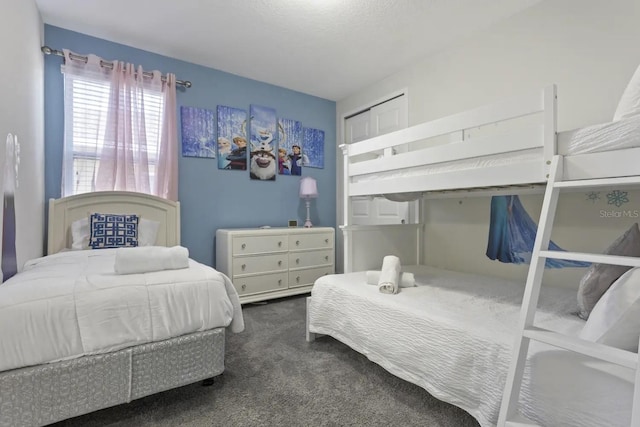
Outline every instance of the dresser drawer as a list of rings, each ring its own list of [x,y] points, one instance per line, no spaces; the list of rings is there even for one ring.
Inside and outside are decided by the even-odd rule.
[[[252,254],[271,252],[286,251],[288,247],[288,239],[286,235],[267,235],[263,236],[237,236],[233,238],[233,255]]]
[[[233,282],[239,295],[241,296],[277,290],[283,290],[288,288],[288,277],[286,272],[282,273],[275,273],[256,276],[240,277],[242,278],[234,277]]]
[[[303,252],[289,252],[289,267],[292,269],[325,265],[330,265],[334,263],[334,258],[333,249],[328,249],[324,250],[319,250]]]
[[[327,267],[323,267],[307,269],[304,270],[290,271],[289,276],[289,287],[291,288],[299,286],[303,286],[310,285],[314,284],[315,280],[322,276],[329,274],[334,274],[334,269],[332,265]]]
[[[291,250],[308,249],[314,249],[333,248],[333,241],[334,237],[332,233],[314,233],[312,234],[293,234],[289,236],[289,247]]]
[[[233,258],[233,276],[235,277],[239,275],[264,272],[271,272],[288,269],[288,258],[286,253],[281,253],[279,254],[264,255],[254,256],[250,256]]]

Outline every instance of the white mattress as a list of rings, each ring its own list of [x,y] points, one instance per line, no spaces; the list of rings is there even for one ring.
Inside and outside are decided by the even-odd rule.
[[[615,122],[600,124],[564,132],[558,133],[558,153],[564,155],[574,155],[632,148],[636,147],[640,147],[640,115]]]
[[[564,132],[559,132],[557,142],[558,154],[565,155],[574,155],[640,147],[640,115],[620,121],[595,125]],[[352,183],[367,182],[384,179],[421,176],[483,168],[504,166],[509,164],[542,161],[543,148],[537,148],[480,157],[446,162],[431,165],[407,168],[353,177]]]
[[[314,286],[309,311],[310,331],[333,336],[401,378],[421,386],[436,397],[466,410],[477,419],[482,426],[492,426],[496,424],[514,338],[513,332],[518,320],[523,289],[522,283],[425,267],[404,267],[403,271],[413,271],[421,286],[401,289],[398,295],[381,294],[375,286],[367,285],[364,273],[325,276],[317,280]],[[630,417],[633,371],[596,362],[585,357],[532,342],[521,398],[522,412],[542,425],[559,426],[628,426]],[[575,293],[563,289],[543,288],[536,325],[563,332],[577,334],[584,324],[575,314],[577,307]]]
[[[27,262],[23,271],[0,286],[0,371],[68,359],[90,354],[104,353],[143,343],[162,340],[198,331],[230,326],[235,333],[244,329],[241,307],[235,289],[226,275],[190,259],[189,268],[141,274],[119,275],[114,274],[115,249],[63,252]]]

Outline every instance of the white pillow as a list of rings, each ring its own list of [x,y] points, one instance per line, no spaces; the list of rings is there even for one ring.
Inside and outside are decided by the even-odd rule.
[[[72,245],[71,249],[76,250],[82,250],[89,249],[90,231],[89,218],[83,218],[73,222],[71,226],[72,238]],[[161,222],[146,219],[144,218],[140,218],[138,234],[138,246],[152,246],[156,245],[158,230]]]
[[[583,329],[580,334],[580,338],[630,351],[637,352],[640,334],[640,268],[633,268],[616,280],[595,305]]]
[[[635,72],[622,95],[613,118],[613,121],[617,121],[640,114],[640,65]]]

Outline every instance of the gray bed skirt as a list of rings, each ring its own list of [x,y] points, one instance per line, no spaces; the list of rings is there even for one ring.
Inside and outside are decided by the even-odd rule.
[[[81,357],[76,359],[0,372],[0,426],[14,427],[25,426],[40,426],[131,401],[149,395],[219,375],[224,371],[225,328],[219,328],[182,336],[164,341],[145,344],[105,354]]]

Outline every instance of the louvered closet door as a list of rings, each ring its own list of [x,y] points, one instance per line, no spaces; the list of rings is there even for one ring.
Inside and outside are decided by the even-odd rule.
[[[371,109],[349,118],[345,122],[345,140],[349,143],[360,141],[407,127],[408,123],[408,116],[406,96],[404,95],[370,108]],[[352,202],[352,213],[351,224],[357,225],[409,223],[409,203],[402,203],[392,202],[382,198],[371,199],[365,198],[355,198]],[[395,153],[406,151],[399,147]]]

